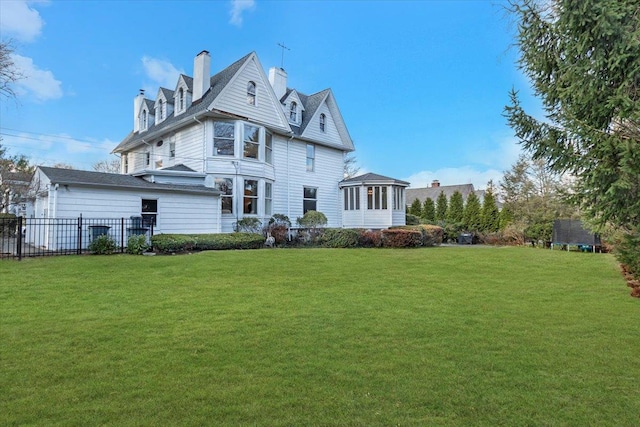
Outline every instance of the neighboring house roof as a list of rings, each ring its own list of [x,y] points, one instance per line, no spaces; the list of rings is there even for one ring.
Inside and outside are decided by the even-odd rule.
[[[23,172],[17,171],[19,172],[5,172],[4,177],[0,177],[0,182],[3,181],[7,183],[11,183],[20,185],[21,184],[28,185],[31,179],[32,174],[28,172]]]
[[[340,186],[353,185],[381,184],[387,184],[391,183],[395,185],[408,186],[409,182],[404,181],[381,175],[373,173],[367,173],[362,175],[345,179],[339,183]]]
[[[459,185],[435,186],[423,188],[408,188],[406,191],[406,200],[407,204],[411,204],[416,198],[423,202],[428,198],[432,199],[435,202],[440,194],[444,193],[449,200],[455,191],[459,191],[462,195],[464,200],[466,200],[470,193],[474,192],[479,196],[478,192],[475,192],[473,184],[463,184]],[[484,191],[480,192],[484,195]]]
[[[56,168],[40,166],[39,169],[48,177],[52,184],[93,186],[117,188],[170,191],[192,193],[201,193],[215,195],[220,195],[219,191],[213,188],[201,186],[168,184],[153,183],[140,178],[129,175],[88,171]]]
[[[163,121],[149,126],[147,130],[143,132],[132,132],[112,151],[116,153],[125,151],[141,143],[144,138],[152,138],[154,133],[170,127],[181,121],[189,122],[193,122],[193,116],[206,111],[207,107],[211,104],[247,60],[253,53],[253,52],[246,55],[226,68],[210,78],[210,88],[200,100],[191,104],[186,111],[176,116],[175,112],[171,114]],[[193,79],[185,75],[181,75],[188,86],[190,91],[193,85]]]
[[[159,170],[170,171],[175,171],[192,172],[196,172],[196,171],[183,164],[173,165],[175,166],[166,167]]]

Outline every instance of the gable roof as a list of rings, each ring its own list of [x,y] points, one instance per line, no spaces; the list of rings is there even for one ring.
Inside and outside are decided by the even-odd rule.
[[[104,187],[133,189],[148,190],[156,190],[217,195],[221,194],[217,189],[202,186],[153,183],[140,178],[129,175],[99,172],[68,169],[41,166],[37,168],[48,177],[52,184],[73,185]]]
[[[167,103],[172,104],[174,103],[174,91],[166,88],[160,87],[159,90],[159,94],[162,94],[167,102]]]
[[[345,179],[339,182],[339,186],[351,185],[353,184],[357,185],[380,184],[391,184],[403,186],[408,186],[409,182],[404,181],[381,175],[373,173],[366,173],[358,176]]]
[[[169,128],[182,122],[191,122],[194,115],[205,113],[208,106],[212,103],[241,67],[244,63],[253,53],[249,53],[210,78],[210,89],[205,93],[201,99],[188,106],[186,110],[177,116],[173,113],[167,116],[162,122],[149,126],[147,130],[143,132],[131,132],[114,148],[113,153],[125,151],[141,143],[143,138],[153,138],[156,132],[160,133],[165,129]],[[191,81],[191,88],[193,83],[193,79],[187,76],[180,74],[188,86]]]

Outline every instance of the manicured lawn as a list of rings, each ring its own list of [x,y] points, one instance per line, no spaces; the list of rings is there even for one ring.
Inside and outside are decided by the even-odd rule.
[[[0,425],[119,425],[311,426],[536,425],[639,425],[640,413],[640,301],[631,298],[612,256],[519,248],[483,248],[453,247],[409,250],[325,249],[208,252],[175,257],[83,256],[0,262]]]

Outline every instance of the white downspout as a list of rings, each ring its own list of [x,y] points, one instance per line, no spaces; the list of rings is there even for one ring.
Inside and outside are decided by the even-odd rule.
[[[295,134],[292,133],[290,138],[287,141],[287,163],[286,161],[287,167],[287,216],[291,221],[290,206],[290,158],[289,160],[290,152],[290,143],[293,138],[294,138]]]

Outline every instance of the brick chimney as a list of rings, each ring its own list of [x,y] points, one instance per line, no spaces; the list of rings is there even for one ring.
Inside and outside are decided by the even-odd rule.
[[[194,62],[193,89],[192,103],[202,98],[205,93],[210,89],[210,65],[211,59],[208,51],[204,50],[195,57]]]
[[[433,180],[431,184],[431,187],[435,188],[436,187],[440,187],[440,182],[437,180]]]
[[[269,71],[269,81],[274,90],[276,96],[280,101],[286,92],[287,88],[287,75],[286,71],[282,68],[276,67],[272,67]]]

